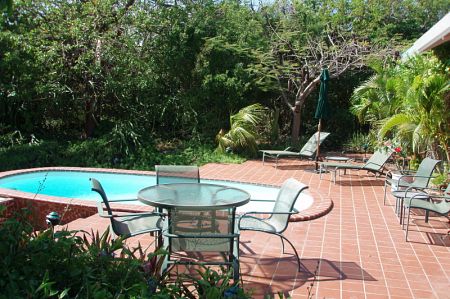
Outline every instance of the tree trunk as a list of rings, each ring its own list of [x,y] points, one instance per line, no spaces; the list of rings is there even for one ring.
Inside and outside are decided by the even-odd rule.
[[[292,144],[296,146],[299,142],[299,138],[301,122],[301,116],[302,106],[300,105],[295,105],[292,110],[293,114],[292,135],[291,133],[292,140]]]
[[[320,75],[313,80],[308,84],[304,90],[298,89],[296,96],[295,106],[291,106],[293,113],[292,137],[292,141],[293,145],[298,145],[299,140],[299,136],[302,118],[301,120],[301,113],[307,98],[308,98],[312,91],[314,91],[320,81]]]
[[[86,102],[85,111],[85,125],[83,138],[88,138],[92,137],[97,124],[97,122],[94,115],[94,108],[96,103],[95,98],[91,100]]]
[[[82,137],[84,138],[88,138],[92,137],[94,132],[97,125],[97,122],[95,118],[95,114],[97,102],[97,97],[96,90],[97,86],[91,80],[90,83],[86,89],[92,88],[92,94],[89,100],[85,101],[85,120],[84,131]],[[94,56],[95,64],[99,67],[101,67],[102,49],[102,41],[99,37],[96,41]]]

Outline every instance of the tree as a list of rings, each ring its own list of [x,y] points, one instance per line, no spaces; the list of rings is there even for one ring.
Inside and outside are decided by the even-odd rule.
[[[395,73],[395,69],[391,67],[389,63],[385,64],[380,61],[375,61],[369,64],[370,66],[375,72],[370,78],[356,88],[353,92],[351,99],[352,105],[350,109],[354,115],[356,115],[360,123],[364,124],[368,124],[375,127],[380,120],[388,117],[393,114],[398,107],[399,101],[395,93],[396,78],[394,74]]]
[[[380,142],[387,138],[392,139],[401,145],[408,153],[423,154],[427,151],[432,151],[434,155],[442,159],[449,159],[448,142],[450,117],[449,108],[450,85],[444,65],[431,55],[422,55],[410,59],[405,62],[398,61],[388,65],[375,64],[373,69],[377,72],[371,78],[355,89],[352,98],[352,110],[362,122],[368,123]]]
[[[404,63],[399,64],[395,70],[395,76],[397,80],[395,87],[395,95],[399,100],[397,110],[386,118],[381,120],[378,135],[380,140],[389,134],[406,144],[410,144],[413,152],[416,153],[431,151],[438,158],[450,161],[450,157],[448,149],[448,144],[450,133],[450,111],[449,107],[450,103],[450,83],[446,69],[436,58],[429,55],[423,55],[411,59]]]
[[[295,13],[276,22],[268,19],[267,24],[271,39],[271,51],[261,56],[262,68],[258,71],[263,75],[262,83],[271,85],[281,93],[280,97],[291,112],[293,121],[291,134],[292,142],[297,143],[299,138],[300,128],[302,121],[302,112],[309,97],[316,89],[320,82],[320,73],[323,68],[328,68],[331,78],[336,78],[349,70],[362,68],[365,64],[364,58],[371,53],[372,49],[364,39],[356,36],[340,27],[324,26],[318,30],[307,29],[303,31],[295,31],[291,29],[296,27],[302,30],[292,19],[298,17]]]
[[[373,57],[386,58],[392,57],[401,48],[405,38],[415,38],[427,29],[418,20],[425,14],[429,15],[426,24],[430,24],[429,19],[436,20],[446,10],[444,1],[439,1],[430,6],[426,13],[422,12],[417,8],[416,1],[394,1],[390,0],[368,1],[315,0],[299,1],[280,0],[275,2],[272,6],[263,10],[271,49],[261,59],[263,66],[260,73],[263,78],[261,83],[279,91],[282,100],[291,112],[293,120],[291,134],[293,142],[297,142],[302,121],[301,116],[309,97],[316,89],[319,83],[321,68],[328,67],[332,79],[336,78],[351,70],[366,69],[367,61]]]

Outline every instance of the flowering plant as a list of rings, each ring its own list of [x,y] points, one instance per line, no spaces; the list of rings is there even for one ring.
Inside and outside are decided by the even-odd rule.
[[[406,151],[403,151],[402,147],[398,146],[394,148],[394,150],[396,154],[397,155],[401,157],[406,158],[407,154]]]
[[[401,170],[405,168],[405,160],[407,156],[407,153],[402,146],[398,145],[396,145],[390,140],[388,140],[383,143],[386,148],[393,149],[394,153],[394,161],[398,169],[402,169]]]

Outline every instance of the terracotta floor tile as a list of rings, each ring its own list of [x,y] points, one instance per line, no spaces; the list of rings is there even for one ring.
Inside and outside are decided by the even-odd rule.
[[[365,298],[365,294],[361,292],[342,291],[342,298],[354,299]]]
[[[405,288],[401,288],[391,287],[389,288],[389,292],[394,298],[394,296],[405,297],[410,297],[411,299],[412,294],[410,289]]]

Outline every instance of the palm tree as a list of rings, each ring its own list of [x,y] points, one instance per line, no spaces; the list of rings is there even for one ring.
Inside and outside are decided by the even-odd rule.
[[[259,104],[254,104],[243,108],[237,113],[230,116],[230,130],[226,134],[224,129],[221,129],[216,138],[218,144],[218,150],[224,152],[230,149],[237,152],[241,151],[253,155],[257,154],[257,128],[266,115],[267,109]]]
[[[396,96],[401,100],[401,106],[396,113],[381,121],[378,133],[379,139],[383,139],[389,133],[396,136],[397,139],[411,145],[414,153],[426,151],[432,151],[437,156],[441,158],[441,153],[445,153],[446,159],[449,162],[448,141],[450,130],[448,124],[450,120],[449,103],[449,80],[444,66],[434,57],[427,55],[414,58],[399,67],[397,71],[397,83],[395,87]]]
[[[354,90],[351,99],[352,105],[351,112],[356,115],[361,123],[367,123],[373,126],[380,120],[392,115],[398,107],[398,101],[395,96],[395,91],[396,79],[393,75],[394,69],[385,67],[379,62],[374,62],[370,65],[376,73]]]

